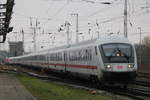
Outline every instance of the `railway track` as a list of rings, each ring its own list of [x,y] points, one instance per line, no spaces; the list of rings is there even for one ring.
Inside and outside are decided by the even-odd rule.
[[[57,83],[57,84],[61,84],[76,88],[82,89],[90,91],[96,91],[96,93],[100,93],[105,94],[107,93],[105,92],[117,95],[119,95],[131,98],[137,100],[149,100],[150,98],[150,90],[149,83],[145,83],[141,81],[136,81],[134,85],[136,86],[129,86],[131,87],[126,88],[126,89],[118,87],[105,87],[99,88],[101,89],[91,86],[91,84],[89,84],[89,81],[85,81],[78,79],[74,79],[74,77],[63,76],[62,74],[60,75],[50,74],[52,75],[46,74],[47,75],[36,73],[38,72],[26,69],[22,69],[20,66],[18,70],[10,70],[6,72],[13,72],[21,74],[23,73],[31,76],[34,77],[44,80],[53,81]],[[139,86],[137,86],[135,85],[137,85]]]
[[[149,88],[149,90],[150,90],[150,73],[142,73],[142,72],[139,72],[136,80],[135,83],[136,86],[143,86],[143,87],[146,87]],[[149,92],[150,92],[150,91]]]
[[[135,83],[128,87],[124,92],[126,91],[126,93],[123,93],[123,94],[136,99],[143,100],[149,100],[150,98],[150,74],[148,73],[143,73],[139,72],[136,80]]]
[[[150,98],[150,88],[142,87],[144,88],[138,87],[134,88],[136,87],[133,88],[132,86],[131,88],[127,88],[127,89],[129,92],[131,94],[136,95],[134,96],[142,100],[149,100]]]
[[[138,73],[137,77],[142,78],[146,78],[150,79],[150,73],[138,72]]]
[[[141,80],[136,80],[135,83],[137,85],[145,86],[150,88],[150,82],[149,81]]]
[[[129,97],[136,100],[149,100],[150,99],[150,95],[146,92],[144,92],[138,89],[132,88],[123,89],[121,88],[117,88],[119,89],[114,89],[109,92],[120,95]]]

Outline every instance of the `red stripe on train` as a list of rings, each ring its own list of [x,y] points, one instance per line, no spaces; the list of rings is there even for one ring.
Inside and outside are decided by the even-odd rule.
[[[79,65],[67,64],[68,65],[64,64],[59,64],[45,63],[40,63],[41,65],[45,64],[43,65],[50,65],[59,66],[66,67],[64,66],[68,67],[77,68],[90,69],[97,69],[97,66],[87,65]],[[38,62],[38,64],[39,64],[39,63]]]
[[[97,69],[97,66],[85,65],[74,65],[70,64],[65,67],[68,67],[78,68],[91,69]]]

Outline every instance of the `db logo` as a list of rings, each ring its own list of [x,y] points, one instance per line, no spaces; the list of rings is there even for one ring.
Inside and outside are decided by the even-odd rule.
[[[122,69],[124,67],[122,66],[117,66],[117,69]]]

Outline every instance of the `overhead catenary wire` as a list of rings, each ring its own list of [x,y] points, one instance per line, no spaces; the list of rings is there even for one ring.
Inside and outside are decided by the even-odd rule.
[[[15,14],[28,18],[32,17],[34,19],[35,18],[35,19],[42,19],[42,20],[52,19],[52,18],[40,18],[41,17],[27,16],[20,13],[14,12]],[[61,12],[62,8],[64,8],[65,3],[61,8],[54,14],[54,16],[58,14]],[[52,2],[56,0],[48,0],[48,1],[52,1]],[[88,0],[81,0],[81,1],[88,1]],[[61,1],[66,1],[66,0],[61,0]],[[115,4],[115,5],[118,5],[118,4]],[[101,12],[97,11],[98,12],[101,13]],[[113,3],[112,6],[113,6]],[[90,14],[93,15],[93,14]],[[73,0],[72,1],[73,2]],[[68,2],[66,4],[67,4]],[[107,9],[105,8],[105,9]],[[95,12],[95,13],[97,13]],[[90,0],[89,0],[90,1]],[[103,9],[102,9],[103,10]],[[89,17],[89,16],[88,17]]]
[[[50,5],[46,11],[45,13],[47,14],[51,9],[53,4],[54,4],[54,0],[51,0],[51,4]],[[42,23],[42,27],[43,26],[47,23],[48,23],[49,20],[44,20],[46,21]]]
[[[114,2],[106,1],[99,1],[87,0],[81,0],[81,1],[94,4],[110,4]]]
[[[60,14],[65,7],[64,6],[64,5],[55,13],[57,17],[59,14]],[[116,20],[111,19],[113,20],[107,19],[109,20],[101,21],[100,24],[108,23]],[[44,18],[45,22],[47,22],[51,20],[45,19]],[[40,21],[40,18],[38,18],[34,17],[32,18],[39,19]],[[30,16],[26,16],[29,18],[30,18]],[[67,0],[62,0],[65,1]],[[69,2],[65,3],[66,4]],[[41,19],[41,21],[42,20],[44,19]],[[54,0],[50,0],[52,1]],[[84,0],[80,0],[82,1]],[[61,8],[62,8],[63,8],[62,10]],[[73,1],[74,0],[72,0],[72,1]],[[113,8],[113,5],[112,6]],[[106,9],[107,9],[107,8],[106,7]],[[100,13],[101,13],[101,12],[100,11]],[[138,16],[137,15],[137,17],[138,17]],[[55,19],[55,18],[54,17],[54,19]],[[52,18],[52,20],[53,20],[53,19]],[[62,20],[63,20],[63,19],[62,18]],[[56,19],[56,21],[57,21],[57,20]]]
[[[65,2],[63,6],[61,6],[51,18],[53,18],[53,20],[55,20],[57,16],[57,14],[58,16],[60,12],[61,13],[64,9],[66,6],[67,5],[69,4],[69,0],[67,0],[66,4]],[[46,21],[41,25],[43,26],[47,23],[49,22],[47,21]],[[47,13],[49,10],[48,8]],[[56,21],[58,21],[57,19]]]
[[[61,12],[65,7],[68,2],[62,6],[54,15],[55,19],[60,12],[61,14]],[[103,3],[101,2],[94,2],[97,3]],[[72,0],[71,0],[72,2],[74,1]],[[106,9],[105,7],[104,9]],[[82,1],[83,0],[81,0],[81,1]],[[113,7],[113,6],[112,5],[112,7]],[[104,10],[103,9],[103,11],[104,11]],[[89,19],[89,16],[88,17]],[[84,19],[85,19],[85,18],[84,17]],[[47,20],[47,22],[48,22],[48,21]],[[46,22],[45,21],[45,23],[46,23]]]
[[[134,35],[139,35],[141,33],[136,32],[138,33],[133,33],[129,34],[133,36]],[[150,32],[146,31],[148,32],[142,32],[142,34],[150,34]]]
[[[135,10],[134,3],[135,3],[134,0],[130,0],[131,2],[132,8],[132,12],[133,14]]]
[[[129,15],[128,14],[129,18],[132,16],[134,16],[134,17],[140,17],[142,15],[146,14],[146,12],[141,12],[142,11],[147,8],[145,8],[139,10],[134,11],[135,12]],[[99,24],[105,24],[105,23],[108,23],[116,20],[118,20],[123,18],[123,15],[122,16],[114,17],[107,20],[102,21],[101,22],[99,22]],[[87,27],[87,25],[81,26],[80,28],[84,28]],[[127,20],[131,23],[130,19]],[[139,12],[140,12],[140,13]]]
[[[67,7],[65,6],[69,4],[67,1],[63,6],[59,8],[55,14],[54,14],[52,18],[55,17],[56,18],[59,13],[63,10],[65,9],[63,8]]]
[[[28,16],[17,12],[14,12],[15,15],[21,16],[27,19],[33,18],[32,19],[47,20],[53,20],[50,18],[45,18],[32,16]]]
[[[56,23],[59,21],[56,19],[57,16],[63,13],[63,11],[67,10],[65,9],[67,6],[63,8],[63,5],[62,7],[61,5],[60,9],[62,8],[64,9],[60,10],[58,8],[54,14],[56,14],[56,18],[55,15],[52,19],[51,17],[51,20],[35,17],[34,16],[31,18],[35,19],[44,20],[42,23],[45,21],[47,23],[51,23],[51,21],[55,21],[53,22]],[[134,19],[140,16],[144,16],[142,15],[146,14],[146,12],[142,12],[147,8],[141,8],[136,10],[135,8],[133,11],[132,7],[134,6],[130,7],[129,8],[130,11],[129,12],[130,17],[132,17]],[[116,17],[108,18],[106,20],[95,18],[93,19],[98,19],[98,25],[99,23],[101,27],[103,23],[104,24],[110,24],[110,22],[114,22],[119,20],[120,22],[120,19],[123,19],[122,13],[121,16],[118,16],[115,18]],[[115,4],[107,7],[102,8],[102,10],[94,15],[90,17],[87,18],[90,18],[92,19],[92,17],[98,14],[103,13],[103,12],[108,10],[116,6]],[[79,28],[83,29],[84,27],[85,31],[88,31],[88,27],[87,25]],[[93,21],[91,21],[92,28],[96,27],[95,22]],[[137,26],[133,23],[132,24],[132,19],[130,20],[129,18],[128,21],[131,21],[132,26]],[[50,29],[52,28],[51,26],[49,31],[51,32],[52,31],[57,31],[56,29],[52,30]],[[30,17],[31,16],[27,16],[25,15],[24,17],[29,19]],[[131,35],[134,35],[135,34],[135,36],[139,33],[131,33]],[[86,18],[87,16],[83,18],[88,22]],[[47,9],[48,12],[51,8],[50,6],[50,9]],[[111,27],[109,26],[107,27],[102,27],[105,28]],[[62,18],[61,20],[66,20]],[[42,25],[44,28],[45,23],[44,25]],[[63,0],[61,1],[65,1],[67,0]],[[130,5],[133,4],[132,2]],[[92,29],[93,31],[95,30],[93,29]],[[148,33],[143,33],[146,34]],[[52,1],[54,0],[50,0]],[[132,0],[134,1],[136,0]],[[120,2],[119,4],[121,4]],[[110,15],[109,17],[111,17]],[[132,27],[134,28],[136,27]]]
[[[105,7],[102,8],[87,16],[87,18],[90,18],[100,13],[105,12],[105,11],[110,9],[114,7],[115,7],[115,5],[121,4],[119,3],[115,4],[106,5],[109,6],[107,8]]]
[[[113,17],[109,19],[107,19],[96,23],[101,24],[108,23],[113,21],[118,20],[123,18],[123,15],[120,16],[114,17]],[[86,25],[82,26],[79,27],[82,28],[87,27],[87,25]],[[97,20],[99,20],[98,18]],[[95,24],[95,26],[96,26],[96,25]]]
[[[54,3],[54,1],[52,0],[50,4],[45,13],[47,14],[51,9]]]

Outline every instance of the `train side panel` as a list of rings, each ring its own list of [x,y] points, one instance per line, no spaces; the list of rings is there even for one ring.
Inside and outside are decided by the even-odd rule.
[[[97,59],[95,59],[95,53],[94,46],[92,45],[88,45],[86,46],[78,47],[67,49],[67,56],[66,67],[66,71],[74,74],[84,75],[86,77],[93,75],[94,76],[98,76],[99,72],[99,68],[98,68],[99,66],[97,64]]]
[[[63,71],[64,72],[65,71],[65,67],[64,56],[64,50],[58,50],[54,51],[50,51],[47,55],[47,62],[48,68],[52,70]]]

